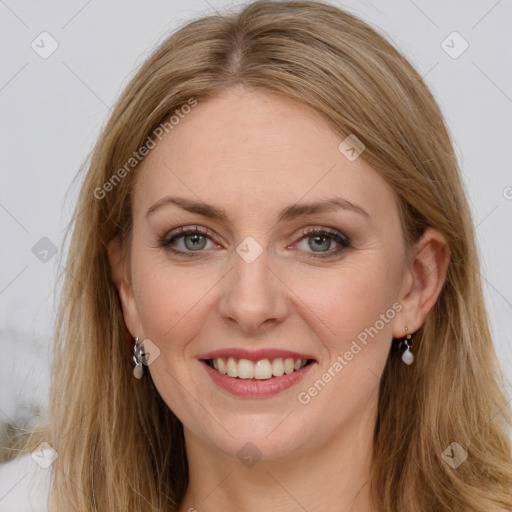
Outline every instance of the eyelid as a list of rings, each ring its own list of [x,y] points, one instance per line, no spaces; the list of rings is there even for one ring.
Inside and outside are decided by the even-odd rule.
[[[302,228],[294,237],[300,237],[294,244],[300,243],[305,239],[314,235],[322,236],[326,235],[337,243],[340,247],[321,253],[309,252],[307,257],[318,260],[323,259],[334,258],[342,251],[351,247],[351,239],[346,235],[335,228],[324,226],[311,226],[306,228]],[[209,252],[204,250],[194,251],[186,251],[176,250],[171,247],[171,240],[197,233],[207,237],[213,244],[218,236],[208,228],[198,225],[189,225],[187,226],[182,226],[171,231],[159,239],[159,246],[179,256],[190,257],[195,257],[203,252]]]
[[[305,228],[300,230],[299,234],[300,238],[294,245],[298,244],[314,235],[324,237],[326,236],[334,241],[339,247],[323,252],[312,252],[306,251],[305,253],[307,258],[318,261],[339,258],[343,252],[344,252],[348,249],[352,248],[352,243],[350,237],[349,237],[337,229],[324,226],[316,226]]]
[[[178,235],[183,234],[188,234],[195,231],[213,238],[220,238],[218,235],[208,228],[198,225],[188,225],[186,226],[182,226],[166,233],[162,238],[166,240],[169,240]],[[302,228],[293,236],[300,236],[304,237],[310,234],[314,234],[321,232],[339,236],[344,239],[348,243],[350,243],[350,237],[341,232],[337,229],[326,226],[311,226],[306,228]]]
[[[325,226],[312,226],[314,227],[309,227],[301,229],[298,234],[302,237],[305,237],[311,234],[321,233],[331,235],[334,237],[338,237],[344,240],[348,244],[352,243],[349,237],[337,229]]]
[[[183,235],[183,236],[197,232],[200,234],[205,235],[211,238],[219,238],[216,234],[208,228],[198,225],[191,225],[187,226],[182,226],[171,231],[166,233],[162,238],[163,241],[169,241],[173,238]]]

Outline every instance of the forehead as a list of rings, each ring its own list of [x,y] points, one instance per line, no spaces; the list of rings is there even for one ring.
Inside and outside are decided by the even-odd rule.
[[[165,195],[178,195],[215,204],[232,205],[241,213],[243,208],[250,208],[254,211],[276,208],[303,200],[308,201],[340,195],[351,201],[365,204],[369,210],[375,210],[379,202],[392,199],[392,191],[380,176],[361,158],[351,161],[338,148],[344,137],[334,132],[314,110],[294,100],[261,92],[249,92],[241,90],[228,90],[213,98],[201,101],[187,114],[182,117],[177,125],[159,141],[136,170],[137,174],[134,197],[134,215],[143,215],[150,206]]]

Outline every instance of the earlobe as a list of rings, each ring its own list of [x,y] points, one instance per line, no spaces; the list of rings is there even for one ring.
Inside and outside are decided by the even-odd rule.
[[[434,306],[445,282],[450,259],[450,251],[446,239],[442,233],[432,228],[427,228],[414,248],[412,254],[406,281],[406,289],[401,301],[403,308],[400,317],[402,324],[394,326],[393,333],[395,337],[404,337],[404,329],[407,325],[409,332],[415,332],[422,326],[428,314]]]
[[[108,243],[108,254],[111,270],[112,281],[114,282],[118,292],[123,312],[125,323],[132,336],[134,337],[142,334],[137,307],[133,293],[131,284],[128,278],[121,252],[120,240],[116,237]]]

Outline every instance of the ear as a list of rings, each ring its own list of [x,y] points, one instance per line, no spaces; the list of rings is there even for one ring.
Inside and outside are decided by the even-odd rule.
[[[108,254],[111,270],[112,279],[116,286],[121,302],[125,323],[132,336],[132,337],[141,336],[143,332],[135,299],[130,279],[126,270],[126,263],[122,257],[120,241],[117,236],[108,243]]]
[[[450,259],[450,252],[448,244],[443,234],[432,228],[427,228],[421,238],[415,245],[411,252],[408,268],[406,272],[400,297],[400,302],[403,308],[393,325],[393,337],[398,338],[405,336],[405,326],[410,334],[417,331],[423,324],[428,314],[436,302],[444,284]]]

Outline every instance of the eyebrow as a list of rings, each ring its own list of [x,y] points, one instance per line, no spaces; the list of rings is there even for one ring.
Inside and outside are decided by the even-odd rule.
[[[361,207],[343,198],[336,197],[315,202],[291,205],[283,209],[279,212],[278,219],[279,222],[292,220],[301,216],[331,211],[339,208],[355,212],[370,219],[368,212]],[[148,209],[146,213],[146,217],[166,205],[171,204],[176,205],[189,212],[194,213],[226,223],[230,220],[225,210],[206,203],[173,196],[166,196],[159,200]]]

